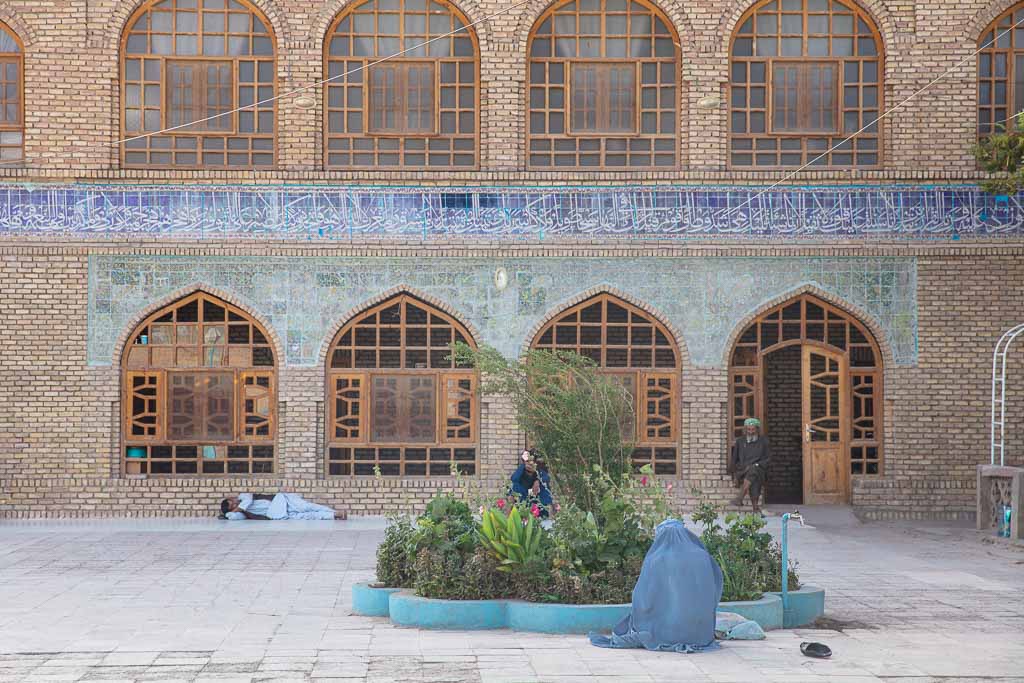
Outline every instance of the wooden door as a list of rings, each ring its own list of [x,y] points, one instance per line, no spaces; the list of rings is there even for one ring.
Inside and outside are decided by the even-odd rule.
[[[802,405],[804,432],[803,455],[803,499],[805,504],[845,504],[849,502],[848,415],[847,361],[844,355],[810,345],[804,345],[802,349]]]

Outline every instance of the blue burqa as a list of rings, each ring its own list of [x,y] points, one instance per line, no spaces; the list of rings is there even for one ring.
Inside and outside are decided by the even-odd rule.
[[[723,578],[721,570],[697,537],[676,520],[668,520],[657,526],[655,539],[644,560],[639,578],[633,591],[631,613],[615,626],[610,636],[593,633],[589,636],[593,645],[610,648],[645,648],[649,650],[692,652],[715,647],[716,609],[722,594]]]

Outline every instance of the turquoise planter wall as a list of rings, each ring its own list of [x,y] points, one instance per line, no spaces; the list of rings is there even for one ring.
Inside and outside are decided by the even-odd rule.
[[[583,634],[592,631],[607,632],[629,613],[631,605],[575,605],[532,603],[515,600],[458,601],[422,598],[396,588],[371,588],[366,584],[356,584],[353,588],[353,610],[365,616],[390,616],[392,622],[398,625],[431,629],[474,630],[509,628],[513,630],[546,633]],[[718,611],[738,614],[756,622],[765,630],[800,627],[811,623],[824,613],[824,589],[807,586],[790,594],[790,610],[784,616],[781,597],[778,593],[766,593],[760,600],[754,601],[720,603]]]
[[[401,588],[371,588],[367,583],[356,583],[352,589],[353,612],[365,616],[389,616],[389,600],[392,593],[398,592]]]
[[[804,586],[797,590],[788,592],[788,598],[789,608],[784,610],[783,628],[794,628],[812,623],[824,613],[825,594],[824,589],[813,586]],[[770,595],[778,595],[781,602],[781,593],[775,592]]]
[[[507,600],[458,601],[442,600],[422,598],[407,592],[398,592],[390,595],[389,606],[391,621],[398,625],[432,629],[471,630],[498,629],[507,627]]]

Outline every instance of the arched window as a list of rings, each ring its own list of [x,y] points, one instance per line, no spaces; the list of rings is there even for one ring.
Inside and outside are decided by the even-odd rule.
[[[657,474],[676,474],[678,469],[679,378],[679,354],[671,334],[663,325],[646,312],[610,294],[601,294],[574,306],[559,314],[541,329],[531,345],[532,349],[570,351],[591,359],[606,373],[620,382],[634,401],[635,424],[625,425],[624,433],[636,443],[633,458],[635,467],[650,463]]]
[[[867,167],[879,165],[881,139],[878,118],[882,105],[883,56],[880,36],[870,17],[849,0],[762,0],[744,14],[732,39],[730,65],[730,160],[732,167],[795,167],[811,162],[820,167]],[[866,130],[848,142],[842,140],[866,126]],[[837,144],[837,149],[816,159]]]
[[[12,161],[24,158],[23,59],[23,47],[17,35],[7,26],[0,21],[0,161]]]
[[[124,471],[128,474],[201,474],[208,475],[273,473],[276,424],[276,370],[273,350],[262,327],[243,311],[208,294],[201,292],[188,296],[151,315],[132,332],[122,358],[122,434]]]
[[[678,39],[666,15],[645,0],[559,0],[541,15],[531,33],[529,43],[527,110],[528,165],[537,168],[553,167],[568,168],[674,167],[677,163],[678,80],[679,62]]]
[[[275,162],[275,102],[270,102],[222,116],[216,115],[272,98],[275,93],[275,38],[268,21],[259,11],[241,0],[149,0],[133,14],[122,37],[121,62],[121,130],[125,138],[176,128],[165,133],[137,139],[121,145],[122,164],[127,167],[164,168],[241,168],[272,167]]]
[[[374,475],[377,467],[382,475],[429,476],[449,476],[454,466],[463,474],[476,474],[477,468],[479,407],[477,397],[477,376],[474,370],[457,366],[451,357],[451,343],[464,342],[476,348],[471,336],[458,321],[436,308],[408,294],[399,294],[357,315],[341,329],[331,345],[327,371],[327,466],[329,475]]]
[[[1024,19],[1024,3],[1019,3],[1002,14],[987,27],[979,40],[978,71],[978,136],[985,136],[1005,128],[1011,131],[1024,129],[1019,121],[1010,118],[1024,111],[1024,32],[1014,26]]]
[[[468,168],[477,165],[477,143],[479,86],[477,37],[463,13],[444,0],[367,0],[341,13],[329,29],[325,49],[325,68],[330,80],[325,89],[326,135],[326,163],[328,167],[399,167]],[[373,62],[405,51],[401,56],[367,67]]]

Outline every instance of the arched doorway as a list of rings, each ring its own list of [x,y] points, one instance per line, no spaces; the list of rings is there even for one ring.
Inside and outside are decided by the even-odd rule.
[[[733,438],[740,436],[745,418],[758,417],[772,445],[773,460],[768,477],[765,500],[770,503],[849,503],[851,475],[878,475],[882,467],[882,361],[878,345],[866,327],[850,314],[807,293],[762,312],[739,336],[729,360],[729,419]]]

